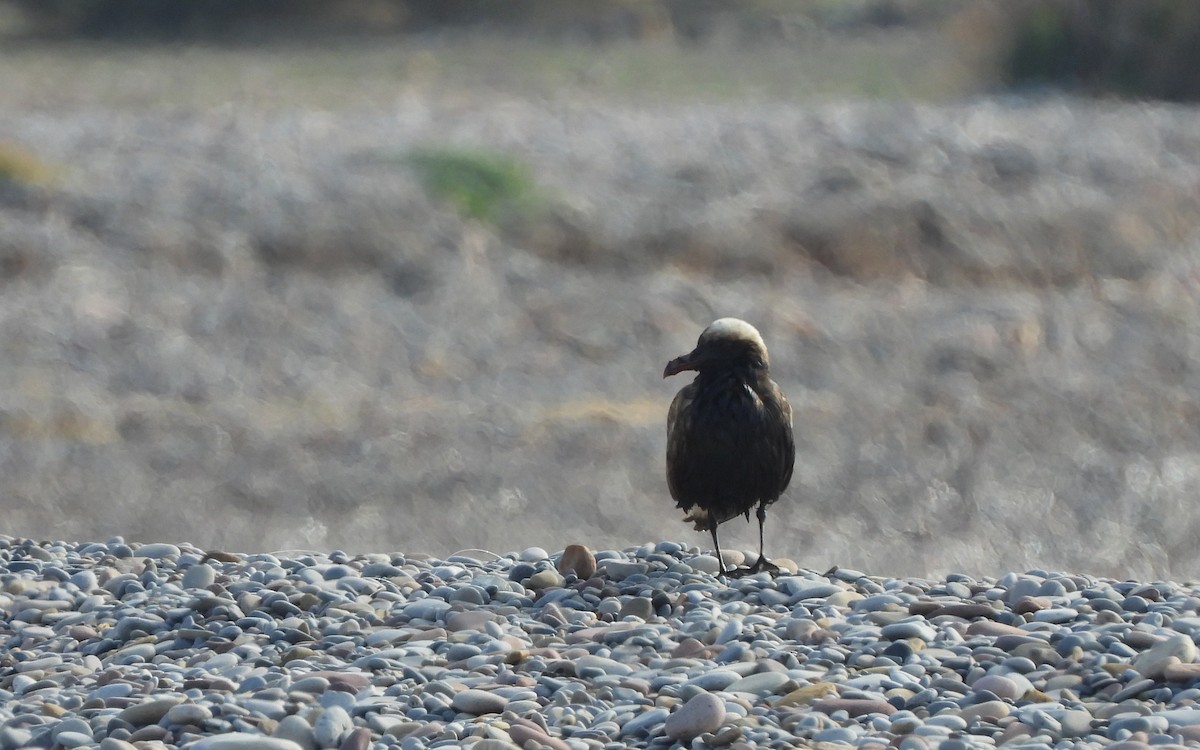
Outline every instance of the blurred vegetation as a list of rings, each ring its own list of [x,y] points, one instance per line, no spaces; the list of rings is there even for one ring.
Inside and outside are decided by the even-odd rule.
[[[732,28],[743,36],[788,36],[807,27],[893,26],[933,19],[962,4],[963,0],[514,0],[487,3],[476,0],[256,0],[250,3],[237,0],[0,0],[23,13],[37,33],[109,38],[139,36],[178,38],[214,37],[232,34],[279,37],[297,33],[322,34],[332,32],[383,32],[469,27],[510,30],[528,34],[564,35],[583,40],[642,39],[671,36],[696,42]]]
[[[1200,4],[1192,0],[1025,0],[1005,6],[1009,24],[1007,53],[1002,63],[1005,81],[1012,85],[1046,84],[1093,93],[1187,101],[1200,99],[1200,10]]]
[[[970,62],[976,91],[994,84],[1019,87],[1043,85],[1086,93],[1190,101],[1200,97],[1200,4],[1192,0],[506,0],[497,3],[474,0],[73,0],[0,0],[0,33],[49,38],[200,40],[223,42],[316,39],[329,36],[463,30],[557,40],[568,43],[671,40],[671,49],[709,47],[716,41],[736,51],[767,43],[816,50],[816,36],[859,37],[879,42],[883,32],[915,30],[956,40],[960,57]],[[912,90],[911,80],[899,85],[893,78],[894,60],[864,55],[856,79],[870,79],[861,93],[886,95]],[[900,78],[928,78],[925,70],[915,69]],[[580,77],[599,75],[589,68]]]
[[[453,204],[463,216],[483,221],[494,221],[506,214],[518,213],[532,206],[534,199],[533,182],[526,168],[515,160],[505,155],[458,149],[423,149],[413,151],[406,156],[405,161],[416,170],[427,190],[434,195]]]
[[[56,170],[44,162],[31,152],[13,143],[0,141],[0,183],[15,183],[23,185],[44,185],[52,182],[56,175]]]

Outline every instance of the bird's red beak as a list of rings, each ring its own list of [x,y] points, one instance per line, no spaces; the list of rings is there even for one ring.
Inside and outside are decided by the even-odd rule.
[[[684,371],[690,370],[694,371],[698,370],[698,366],[695,360],[696,356],[695,350],[689,354],[678,357],[668,362],[664,371],[664,378],[672,376]]]

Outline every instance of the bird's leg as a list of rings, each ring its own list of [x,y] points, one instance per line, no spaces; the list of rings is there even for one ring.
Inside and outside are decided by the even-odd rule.
[[[719,545],[717,537],[717,523],[712,521],[709,528],[713,541],[715,550],[715,554],[718,560],[719,568],[719,575],[723,576],[729,573],[724,566],[723,557]]]
[[[763,552],[764,546],[764,528],[766,513],[766,509],[765,504],[760,503],[757,509],[757,516],[759,524],[759,532],[760,542],[758,558],[753,565],[746,569],[745,574],[754,574],[759,572],[766,571],[772,575],[776,575],[780,572],[780,568],[766,559]]]

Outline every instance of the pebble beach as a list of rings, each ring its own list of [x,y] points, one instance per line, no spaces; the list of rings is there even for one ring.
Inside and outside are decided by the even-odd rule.
[[[1200,632],[1200,591],[1192,583],[1122,581],[1039,569],[987,579],[951,574],[940,580],[892,578],[846,569],[812,572],[783,559],[779,577],[717,578],[718,560],[697,548],[666,541],[620,550],[530,548],[502,555],[468,549],[439,560],[426,555],[295,552],[236,554],[173,544],[39,542],[0,536],[0,748],[129,748],[418,750],[432,748],[596,750],[623,748],[1020,748],[1179,747],[1200,744],[1200,675],[1195,638]],[[735,550],[725,562],[746,563]]]

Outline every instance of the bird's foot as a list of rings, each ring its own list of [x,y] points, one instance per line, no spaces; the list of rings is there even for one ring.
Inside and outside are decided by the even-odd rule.
[[[779,574],[781,570],[778,566],[768,560],[764,557],[760,556],[751,566],[729,570],[725,571],[725,575],[731,578],[740,578],[745,576],[752,575],[762,572],[766,572],[773,577]]]

